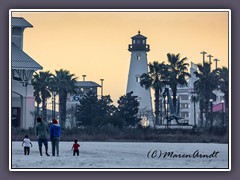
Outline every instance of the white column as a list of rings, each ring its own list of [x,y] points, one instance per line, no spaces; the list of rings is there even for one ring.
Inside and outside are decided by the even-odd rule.
[[[33,127],[34,125],[35,108],[34,101],[34,97],[23,97],[23,102],[22,100],[23,105],[22,112],[22,122],[19,124],[21,124],[21,128],[26,129],[30,127]]]

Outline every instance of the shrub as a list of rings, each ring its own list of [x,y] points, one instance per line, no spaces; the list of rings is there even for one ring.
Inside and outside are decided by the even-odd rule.
[[[89,126],[82,128],[63,129],[61,136],[61,141],[72,141],[76,139],[80,141],[137,141],[160,142],[168,142],[199,143],[228,143],[228,133],[222,133],[222,129],[215,129],[198,131],[178,129],[159,129],[143,128],[138,126],[137,128],[130,128],[120,127],[113,124],[109,123],[99,127]],[[25,130],[18,128],[12,128],[12,141],[22,141],[25,135],[28,134],[31,140],[34,141],[36,140],[36,136],[33,128],[27,129],[29,130]]]

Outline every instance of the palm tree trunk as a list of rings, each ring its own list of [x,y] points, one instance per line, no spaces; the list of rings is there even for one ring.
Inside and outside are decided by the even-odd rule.
[[[193,104],[194,102],[194,127],[196,127],[196,102],[194,100]]]
[[[173,97],[173,102],[174,112],[176,112],[176,108],[177,100],[176,95],[177,91],[177,87],[175,87],[172,89]]]
[[[163,116],[163,113],[162,113],[162,99],[160,94],[160,120],[159,120],[159,125],[162,125],[162,116]],[[160,93],[161,94],[161,93]]]
[[[200,106],[200,127],[203,127],[203,102],[201,99],[199,104]]]
[[[156,124],[157,123],[159,122],[159,89],[157,89],[159,88],[155,89],[155,112],[156,118],[154,124],[154,128]]]
[[[42,97],[42,116],[43,122],[47,122],[47,114],[46,105],[46,101],[45,97]]]
[[[67,97],[66,93],[60,93],[59,96],[59,112],[60,118],[59,116],[60,120],[60,124],[62,128],[65,128],[66,122],[66,101]]]
[[[39,118],[39,112],[40,106],[39,108],[39,103],[37,103],[36,112],[35,116],[34,127],[36,124],[36,120],[38,116]]]
[[[228,93],[225,93],[224,99],[225,101],[225,122],[227,129],[228,127],[228,119],[229,113],[228,115],[229,111],[229,100]]]
[[[207,99],[205,102],[205,109],[204,107],[205,111],[205,115],[206,121],[205,127],[207,128],[210,127],[210,122],[209,109],[209,102]]]

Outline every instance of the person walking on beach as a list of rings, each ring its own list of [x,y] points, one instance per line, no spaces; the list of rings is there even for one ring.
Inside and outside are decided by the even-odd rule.
[[[22,143],[22,145],[24,148],[24,155],[29,155],[30,153],[30,145],[32,148],[32,144],[31,141],[28,136],[29,135],[25,135],[25,137]]]
[[[80,146],[77,142],[77,140],[74,140],[74,143],[72,147],[73,153],[73,155],[74,157],[76,153],[78,157],[79,155],[79,148]]]
[[[48,138],[49,130],[48,125],[44,123],[40,117],[38,117],[37,120],[37,124],[35,128],[35,132],[37,136],[37,139],[39,148],[40,156],[42,156],[42,144],[44,144],[45,148],[45,152],[47,156],[49,156],[48,151]]]
[[[59,146],[61,131],[60,125],[59,125],[57,120],[55,119],[52,120],[52,125],[50,127],[50,138],[52,146],[52,156],[55,156],[55,149],[57,153],[57,156],[59,156]]]

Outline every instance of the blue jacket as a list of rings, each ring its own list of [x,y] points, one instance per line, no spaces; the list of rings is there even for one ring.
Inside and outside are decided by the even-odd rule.
[[[55,138],[59,138],[61,134],[61,129],[59,124],[52,124],[50,127],[50,139]]]

